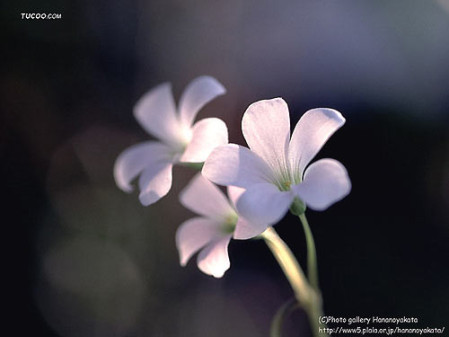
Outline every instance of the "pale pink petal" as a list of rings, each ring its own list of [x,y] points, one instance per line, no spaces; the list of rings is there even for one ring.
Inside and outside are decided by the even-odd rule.
[[[172,168],[173,164],[170,162],[159,162],[145,169],[142,173],[139,178],[139,186],[140,190],[139,199],[141,203],[145,206],[147,206],[154,203],[164,196],[168,193],[171,187],[172,183]]]
[[[267,224],[263,223],[254,223],[250,222],[244,218],[241,214],[238,214],[238,220],[234,231],[233,238],[236,239],[244,240],[252,238],[262,233],[267,228]],[[236,209],[238,201],[242,194],[247,190],[234,186],[228,186],[228,196],[232,203]]]
[[[232,205],[235,209],[238,200],[243,193],[244,193],[245,189],[243,188],[238,187],[234,186],[228,186],[227,190],[227,194]]]
[[[321,211],[326,209],[334,203],[348,195],[351,189],[351,182],[345,167],[339,162],[333,159],[321,159],[308,167],[305,173],[303,182],[293,187],[294,192],[298,195],[298,197],[306,203],[306,205],[312,209]]]
[[[256,183],[273,181],[273,176],[272,172],[265,162],[256,154],[247,148],[233,144],[229,144],[215,148],[208,157],[202,169],[202,174],[214,183],[227,186],[230,185],[246,188]]]
[[[243,116],[242,123],[242,131],[249,148],[265,160],[274,172],[282,177],[288,178],[287,156],[288,144],[290,137],[290,124],[288,107],[285,101],[279,97],[274,99],[258,101],[250,105]]]
[[[150,134],[162,140],[166,143],[176,147],[178,147],[185,141],[189,141],[182,138],[186,136],[184,130],[181,130],[181,125],[176,114],[176,109],[171,89],[171,85],[168,83],[164,83],[154,88],[143,95],[134,107],[134,116],[142,127]]]
[[[179,106],[180,118],[183,124],[189,127],[191,126],[197,114],[202,107],[218,96],[223,95],[226,91],[224,87],[215,79],[209,76],[202,76],[195,79],[191,82],[189,84],[184,91],[180,99]]]
[[[119,188],[126,192],[130,192],[134,189],[130,182],[136,178],[139,174],[147,168],[155,165],[161,162],[167,163],[166,162],[170,161],[170,148],[163,144],[158,142],[150,141],[131,146],[121,153],[115,162],[114,167],[114,178]]]
[[[235,213],[229,202],[223,193],[219,188],[204,177],[199,172],[191,181],[180,194],[180,202],[187,208],[196,213],[219,221],[223,221],[231,214]]]
[[[224,274],[226,270],[230,269],[230,263],[228,253],[228,245],[231,239],[231,235],[226,235],[226,236],[209,244],[199,253],[197,261],[198,266],[200,270],[209,275],[211,275],[217,278],[221,278]]]
[[[293,200],[294,196],[290,191],[280,191],[275,185],[268,183],[260,183],[250,187],[242,194],[237,203],[237,209],[239,214],[252,223],[262,225],[271,225],[276,223],[284,216]]]
[[[234,239],[244,240],[249,239],[261,234],[262,233],[267,229],[268,225],[265,223],[256,223],[250,222],[241,216],[240,216],[236,225],[236,227],[233,236]]]
[[[214,241],[220,238],[219,227],[220,225],[208,219],[200,217],[196,217],[183,222],[178,229],[176,233],[176,245],[179,253],[181,266],[185,266],[192,255],[209,243]]]
[[[332,134],[342,126],[345,122],[344,118],[337,110],[323,108],[308,110],[301,118],[295,127],[289,147],[289,158],[292,171],[294,175],[295,182],[299,182],[304,171],[304,169],[320,150]]]
[[[207,118],[196,123],[193,127],[192,137],[183,154],[180,159],[181,162],[186,162],[195,163],[204,162],[214,148],[218,146],[228,144],[228,134],[226,124],[221,120],[217,118]]]

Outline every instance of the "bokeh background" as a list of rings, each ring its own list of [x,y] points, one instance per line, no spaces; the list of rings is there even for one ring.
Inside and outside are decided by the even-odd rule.
[[[16,336],[120,336],[249,336],[267,336],[271,319],[278,308],[293,295],[286,280],[262,241],[232,241],[230,246],[231,268],[219,281],[200,273],[192,260],[186,268],[180,268],[173,235],[180,223],[193,215],[181,207],[176,197],[195,172],[185,168],[175,168],[174,186],[169,196],[150,207],[141,207],[136,194],[126,195],[115,187],[111,170],[116,156],[129,145],[149,138],[132,117],[132,106],[145,91],[164,81],[172,82],[176,99],[190,80],[204,74],[215,76],[229,92],[205,107],[198,117],[218,116],[228,124],[231,142],[244,144],[240,129],[241,115],[252,101],[281,96],[290,104],[292,126],[307,109],[324,106],[341,110],[348,123],[331,138],[318,157],[334,157],[346,165],[353,183],[351,195],[325,212],[307,211],[317,244],[320,279],[327,315],[350,317],[359,316],[418,317],[418,327],[444,327],[449,321],[449,93],[449,1],[389,0],[187,1],[172,0],[88,1],[20,1],[1,2],[2,49],[1,75],[0,168],[3,182],[2,221],[6,249],[4,271],[7,319]],[[289,215],[275,227],[304,265],[305,261],[305,241],[299,222]],[[298,311],[285,324],[285,336],[308,336],[307,319]],[[62,13],[61,20],[21,20],[22,13]]]

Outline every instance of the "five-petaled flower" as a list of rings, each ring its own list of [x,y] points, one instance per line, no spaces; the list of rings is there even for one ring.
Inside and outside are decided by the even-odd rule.
[[[191,256],[200,250],[197,260],[198,267],[202,271],[217,278],[221,277],[230,266],[228,254],[228,245],[232,237],[236,239],[246,239],[254,236],[254,226],[238,214],[235,207],[237,201],[244,190],[233,186],[228,187],[228,200],[218,187],[206,179],[201,174],[197,174],[185,189],[180,193],[180,201],[187,208],[200,215],[200,216],[188,220],[181,224],[176,233],[176,244],[179,252],[181,265],[185,266]]]
[[[345,120],[339,112],[335,110],[322,108],[309,110],[301,118],[297,124],[290,140],[290,124],[288,106],[282,98],[254,102],[249,106],[242,119],[242,131],[250,149],[233,144],[229,144],[217,147],[206,160],[202,171],[203,175],[215,183],[222,185],[233,185],[246,189],[236,204],[238,212],[254,224],[259,224],[258,233],[263,232],[267,226],[274,224],[282,218],[296,198],[313,210],[323,210],[344,197],[350,192],[351,184],[346,170],[341,163],[333,159],[320,159],[304,170],[333,133],[344,124]]]
[[[140,124],[147,132],[161,141],[149,141],[132,146],[120,154],[115,163],[114,170],[114,175],[117,185],[123,190],[130,193],[133,189],[131,181],[139,175],[140,201],[145,206],[152,204],[168,193],[172,184],[172,166],[177,163],[203,163],[215,146],[228,144],[228,135],[225,123],[217,118],[207,118],[192,124],[198,112],[203,106],[216,97],[225,93],[224,87],[212,77],[203,76],[195,79],[187,86],[180,99],[179,108],[177,112],[169,83],[161,84],[144,95],[137,103],[134,108],[134,116]]]

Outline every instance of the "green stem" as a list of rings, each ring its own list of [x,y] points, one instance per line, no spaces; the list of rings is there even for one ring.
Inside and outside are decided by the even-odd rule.
[[[279,236],[273,228],[269,227],[265,232],[261,234],[282,269],[292,288],[299,303],[304,309],[308,316],[312,331],[314,336],[319,337],[327,336],[327,333],[319,333],[320,328],[324,328],[326,326],[319,323],[319,318],[322,314],[321,298],[318,288],[317,290],[309,284],[302,269],[291,251],[287,245]],[[280,336],[280,331],[272,331],[272,336]]]
[[[178,164],[185,167],[188,167],[195,170],[200,171],[201,171],[204,164],[204,162],[194,163],[188,163],[182,162]]]
[[[304,213],[297,215],[301,221],[305,235],[307,248],[307,268],[308,278],[312,288],[317,296],[317,300],[312,304],[314,305],[310,308],[311,314],[315,319],[311,323],[313,331],[318,335],[316,336],[327,336],[326,333],[319,334],[320,329],[326,328],[326,325],[320,324],[318,318],[323,315],[321,293],[319,287],[318,275],[317,258],[316,248],[314,238],[310,227],[307,219]]]
[[[311,285],[316,292],[319,292],[318,272],[317,263],[317,257],[315,244],[312,232],[308,223],[305,213],[299,215],[299,219],[301,220],[305,234],[307,249],[307,262],[308,266],[307,267],[308,277]]]
[[[300,307],[297,299],[294,297],[287,302],[279,308],[272,321],[270,331],[270,337],[282,337],[282,327],[285,320],[294,310],[299,308]]]
[[[302,269],[291,251],[287,245],[279,236],[275,230],[270,226],[265,232],[261,234],[280,266],[287,278],[293,290],[298,301],[303,305],[310,302],[310,293],[311,289],[309,285]]]

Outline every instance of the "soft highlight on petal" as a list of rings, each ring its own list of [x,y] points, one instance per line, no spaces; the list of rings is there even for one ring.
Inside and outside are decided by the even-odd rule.
[[[290,123],[288,106],[284,100],[280,98],[259,101],[250,105],[246,111],[242,119],[242,131],[249,148],[266,161],[273,171],[282,176],[288,174],[287,157],[288,144],[290,137]]]
[[[208,76],[200,76],[189,83],[182,95],[179,102],[179,106],[180,118],[183,124],[190,127],[200,109],[209,102],[218,96],[225,94],[226,90],[215,78]]]
[[[223,121],[217,118],[207,118],[198,122],[194,125],[191,139],[180,159],[181,162],[197,163],[204,162],[210,154],[212,150],[218,146],[228,144],[228,133],[226,125]]]
[[[141,203],[145,206],[147,206],[154,203],[167,194],[171,188],[172,182],[172,166],[173,166],[171,162],[159,162],[147,167],[139,177],[139,186],[140,190],[139,199]]]
[[[268,183],[260,183],[250,187],[242,194],[237,203],[237,207],[238,213],[253,224],[270,225],[277,223],[284,216],[293,200],[294,196],[290,191],[280,191],[275,185]]]
[[[351,189],[351,183],[346,169],[341,163],[333,159],[321,159],[308,167],[305,173],[303,182],[293,187],[293,189],[299,197],[305,202],[308,207],[315,210],[321,211],[326,209],[334,203],[348,195]]]
[[[176,113],[176,108],[172,93],[171,86],[169,83],[165,83],[156,87],[149,91],[141,97],[134,107],[134,116],[142,127],[150,134],[173,146],[178,146],[183,142],[184,130],[181,130],[181,126]]]
[[[183,205],[185,207],[196,213],[222,222],[229,214],[235,213],[228,200],[219,188],[204,177],[199,172],[184,189],[180,194],[180,201]]]
[[[206,160],[201,173],[208,179],[217,184],[227,186],[231,185],[246,188],[256,183],[273,181],[272,172],[266,163],[256,154],[247,148],[233,144],[221,146],[214,149]]]
[[[289,159],[292,171],[295,175],[294,179],[299,182],[304,169],[320,150],[334,132],[344,125],[345,121],[344,117],[336,110],[324,108],[308,110],[299,120],[293,132],[289,147]]]
[[[116,160],[114,166],[114,176],[117,186],[124,191],[130,193],[133,189],[133,187],[130,182],[137,177],[145,168],[161,162],[167,163],[170,159],[170,148],[158,142],[150,141],[131,146],[122,152]]]
[[[180,265],[185,266],[192,255],[209,243],[217,239],[218,237],[218,224],[208,219],[200,217],[196,217],[183,222],[178,229],[176,233],[176,246],[178,250],[180,258]]]
[[[198,256],[197,261],[198,266],[201,271],[216,278],[221,278],[224,274],[230,267],[230,263],[228,253],[228,245],[231,239],[231,235],[227,235],[219,240],[217,240],[209,244],[200,252]]]

